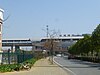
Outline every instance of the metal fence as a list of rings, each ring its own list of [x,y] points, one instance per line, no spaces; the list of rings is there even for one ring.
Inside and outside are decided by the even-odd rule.
[[[25,61],[34,57],[34,55],[32,51],[19,51],[21,50],[14,52],[10,52],[9,50],[6,52],[1,53],[2,57],[2,64],[12,64],[21,63]]]

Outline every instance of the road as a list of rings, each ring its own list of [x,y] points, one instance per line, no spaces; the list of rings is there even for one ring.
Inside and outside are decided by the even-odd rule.
[[[73,59],[68,60],[67,57],[57,57],[53,59],[59,64],[63,66],[63,68],[64,68],[70,72],[70,75],[100,75],[100,64],[92,63],[84,61],[76,60],[71,60]]]

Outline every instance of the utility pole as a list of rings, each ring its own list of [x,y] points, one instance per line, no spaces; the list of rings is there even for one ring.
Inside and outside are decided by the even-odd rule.
[[[48,38],[49,30],[48,25],[46,25],[47,34],[47,38]]]

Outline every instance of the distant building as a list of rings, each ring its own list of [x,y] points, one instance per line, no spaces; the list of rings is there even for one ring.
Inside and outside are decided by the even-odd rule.
[[[69,50],[67,50],[69,46],[70,46],[75,43],[79,40],[85,37],[81,35],[69,35],[71,36],[67,35],[69,36],[64,36],[56,37],[52,38],[53,41],[58,44],[56,46],[58,47],[54,48],[54,52],[58,52],[56,53],[61,52],[59,53],[63,52],[67,52]],[[47,37],[49,38],[45,37],[47,38],[43,38],[42,37],[41,42],[44,43],[51,40],[51,39],[51,38]],[[47,49],[45,47],[42,49]],[[50,50],[50,49],[49,48],[49,50]]]

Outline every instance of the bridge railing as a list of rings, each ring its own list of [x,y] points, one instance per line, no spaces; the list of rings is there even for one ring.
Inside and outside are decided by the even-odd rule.
[[[33,43],[30,41],[25,41],[27,42],[23,41],[20,41],[16,42],[1,42],[4,43]]]

